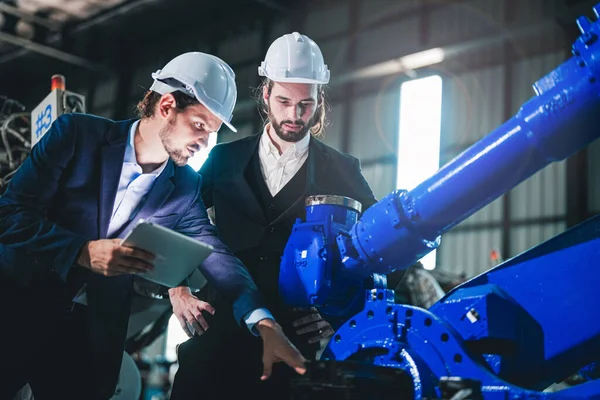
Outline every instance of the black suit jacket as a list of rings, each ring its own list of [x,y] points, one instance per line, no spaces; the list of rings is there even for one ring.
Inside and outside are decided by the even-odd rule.
[[[245,176],[245,172],[259,144],[261,133],[243,139],[215,146],[200,171],[203,178],[202,196],[206,206],[214,208],[215,222],[223,240],[250,270],[270,309],[286,329],[285,323],[290,321],[288,317],[280,312],[286,308],[279,300],[277,289],[280,259],[295,218],[306,218],[305,198],[312,195],[340,195],[349,197],[361,202],[364,210],[376,202],[371,189],[361,173],[358,159],[339,152],[314,138],[310,140],[308,157],[306,186],[302,195],[274,220],[268,221],[260,203]],[[261,253],[260,242],[267,232],[277,227],[276,234],[285,237],[277,254],[267,256]],[[209,293],[207,297],[209,301],[215,301],[214,293]]]
[[[243,139],[215,146],[200,171],[203,178],[202,197],[207,208],[213,207],[217,226],[224,242],[236,253],[255,247],[269,225],[259,202],[244,175],[251,158],[258,146],[261,134],[257,134]],[[362,203],[363,211],[376,202],[371,189],[361,173],[359,160],[349,155],[341,153],[312,137],[310,141],[307,162],[307,180],[303,196],[299,198],[283,213],[275,221],[271,221],[271,225],[291,216],[305,218],[305,200],[307,196],[330,194],[350,197]]]
[[[30,155],[15,175],[0,201],[0,279],[4,285],[33,293],[41,288],[53,287],[51,295],[64,298],[68,303],[81,283],[86,282],[92,351],[96,368],[102,372],[95,393],[112,393],[118,377],[129,315],[133,277],[129,275],[107,278],[79,268],[73,268],[82,245],[87,241],[106,237],[122,167],[127,138],[133,120],[117,122],[89,115],[69,114],[58,117],[49,131],[33,149]],[[240,322],[245,314],[264,305],[256,286],[243,265],[218,238],[216,228],[210,224],[200,193],[201,177],[188,166],[178,167],[170,159],[165,169],[157,179],[141,209],[122,231],[124,235],[141,218],[152,221],[212,245],[215,250],[200,267],[208,282],[232,302],[235,319]],[[79,275],[76,285],[68,285],[75,275]]]

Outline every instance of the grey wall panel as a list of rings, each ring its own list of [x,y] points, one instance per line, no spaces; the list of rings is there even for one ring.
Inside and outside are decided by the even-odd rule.
[[[362,160],[368,160],[396,153],[395,149],[398,132],[399,98],[398,92],[391,91],[377,95],[372,95],[355,98],[352,103],[350,121],[350,153]]]
[[[511,203],[511,219],[515,220],[530,219],[559,216],[560,217],[565,216],[566,212],[566,162],[563,162],[551,164],[541,171],[519,185],[511,191],[510,199]]]
[[[495,66],[458,75],[445,77],[443,83],[441,146],[440,162],[443,166],[464,150],[492,131],[503,122],[504,114],[503,98],[505,91],[503,66]],[[502,204],[500,198],[489,205],[485,207],[463,222],[464,225],[494,222],[500,221],[502,217]]]
[[[441,244],[437,252],[437,265],[439,269],[454,274],[464,274],[468,277],[476,276],[492,267],[490,260],[490,255],[493,250],[497,250],[501,248],[501,241],[502,233],[500,229],[495,229],[491,230],[472,231],[462,232],[449,232],[442,236]]]
[[[375,197],[379,200],[381,199],[394,190],[395,170],[395,165],[385,164],[377,163],[379,164],[372,164],[362,167],[362,173],[371,188]]]
[[[595,213],[600,213],[600,140],[598,140],[588,148],[588,161],[589,175],[588,179],[589,197],[589,209]]]
[[[328,116],[329,123],[325,129],[323,136],[319,138],[321,140],[325,143],[331,146],[337,150],[342,152],[342,144],[343,136],[347,133],[342,131],[343,127],[344,111],[344,107],[340,104],[332,105],[329,111]]]
[[[370,25],[377,25],[383,20],[390,17],[392,15],[400,15],[418,11],[422,5],[422,0],[364,0],[360,2],[358,13],[359,17],[359,26],[362,27]]]
[[[443,82],[443,93],[441,141],[441,159],[443,163],[448,161],[477,141],[491,132],[504,122],[504,100],[505,86],[503,65],[491,67],[445,78]]]
[[[517,255],[543,242],[564,231],[566,227],[565,223],[561,222],[562,223],[552,223],[546,224],[512,227],[510,237],[511,243],[511,249],[513,254]]]
[[[503,17],[504,19],[504,2],[496,0],[473,0],[471,1],[461,2],[434,10],[431,14],[430,19],[430,41],[433,46],[442,46],[446,44],[453,44],[459,42],[471,40],[478,37],[495,34],[504,30]]]
[[[521,60],[514,63],[513,68],[512,81],[510,82],[512,95],[511,100],[512,107],[511,114],[515,114],[523,103],[535,95],[532,86],[535,82],[552,71],[566,59],[566,51],[556,51],[550,53]]]
[[[242,68],[236,68],[234,71],[236,75],[236,84],[238,92],[238,101],[241,99],[248,99],[254,96],[255,89],[256,89],[259,83],[259,76],[257,70],[259,64],[246,66]]]
[[[218,56],[231,65],[249,61],[256,59],[257,55],[261,53],[260,44],[260,32],[257,30],[253,30],[237,36],[221,41],[218,47]]]
[[[348,54],[348,45],[351,41],[346,36],[341,38],[331,39],[317,42],[321,50],[326,64],[327,64],[330,71],[332,81],[343,72],[347,70],[348,66],[347,58]]]
[[[409,18],[398,21],[392,22],[362,33],[356,37],[355,41],[356,45],[356,66],[367,66],[376,63],[411,54],[423,49],[419,42],[419,35],[420,19],[417,15]]]
[[[459,226],[479,225],[483,224],[498,223],[502,220],[502,216],[503,202],[502,197],[499,198],[472,215],[472,216],[463,221]],[[477,194],[473,194],[474,196]]]
[[[526,219],[556,216],[564,216],[566,212],[566,162],[552,164],[519,185],[511,193],[511,219]],[[551,71],[565,59],[565,51],[559,51],[518,61],[513,66],[513,78],[511,84],[512,98],[511,96],[512,113],[516,113],[521,105],[534,95],[532,84]]]
[[[319,43],[319,39],[332,35],[347,32],[349,28],[349,3],[342,3],[336,5],[311,9],[306,16],[304,32],[299,32],[307,35]]]

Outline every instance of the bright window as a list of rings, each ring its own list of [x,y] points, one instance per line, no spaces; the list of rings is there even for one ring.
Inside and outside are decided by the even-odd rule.
[[[398,148],[397,178],[396,187],[400,189],[412,190],[420,183],[431,176],[439,169],[440,147],[442,80],[440,76],[435,75],[424,78],[408,81],[402,84],[400,90],[400,110]],[[426,269],[434,269],[436,264],[436,255],[434,250],[420,261]]]
[[[206,160],[211,149],[216,145],[217,141],[217,132],[212,132],[209,137],[208,142],[207,148],[204,148],[197,152],[193,157],[188,160],[188,165],[190,165],[194,170],[198,171]]]

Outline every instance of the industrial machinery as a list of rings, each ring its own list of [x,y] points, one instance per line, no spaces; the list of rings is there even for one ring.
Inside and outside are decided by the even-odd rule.
[[[85,113],[85,96],[66,90],[66,81],[64,76],[56,74],[51,77],[51,92],[35,107],[31,113],[31,146],[35,145],[48,130],[53,122],[61,115],[68,113]]]
[[[600,380],[595,380],[594,362],[600,360],[600,216],[595,217],[458,286],[427,310],[395,303],[393,293],[385,288],[385,274],[408,267],[440,245],[441,235],[550,163],[563,160],[600,137],[600,22],[581,17],[576,21],[582,34],[573,45],[573,57],[534,84],[535,95],[511,119],[441,168],[438,172],[411,191],[396,190],[362,213],[352,199],[335,196],[317,196],[308,199],[306,221],[297,220],[282,259],[280,275],[280,294],[287,303],[296,307],[317,307],[324,316],[343,322],[332,338],[320,361],[312,363],[306,375],[295,380],[296,398],[360,398],[363,393],[369,398],[462,399],[600,399]],[[588,381],[558,392],[543,392],[549,385],[579,371]],[[597,19],[600,15],[600,3],[593,8]]]

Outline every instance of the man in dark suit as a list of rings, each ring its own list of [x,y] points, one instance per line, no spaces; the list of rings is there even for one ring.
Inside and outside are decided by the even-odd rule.
[[[272,319],[253,317],[257,312],[269,314],[256,287],[244,266],[218,238],[216,228],[210,224],[200,193],[201,179],[186,163],[193,153],[205,146],[209,133],[218,130],[223,122],[229,126],[236,98],[235,76],[227,64],[212,55],[195,52],[178,56],[153,75],[154,83],[138,107],[141,119],[118,122],[83,114],[67,114],[57,119],[16,174],[0,201],[0,298],[4,324],[0,334],[0,398],[8,398],[26,382],[32,387],[35,399],[107,399],[112,396],[118,379],[127,326],[134,276],[152,268],[153,255],[137,249],[120,246],[120,239],[142,218],[170,228],[213,246],[215,250],[199,268],[210,284],[233,305],[229,317],[237,324],[244,322],[264,339],[266,370],[271,368],[269,362],[283,360],[299,371],[303,371],[303,359]],[[190,324],[200,325],[202,311],[214,312],[210,305],[203,303],[187,309],[185,301],[177,307],[183,308]],[[185,299],[187,287],[169,289],[169,294]]]
[[[350,197],[361,202],[364,210],[376,202],[373,194],[361,173],[358,159],[335,150],[314,138],[323,131],[325,112],[323,85],[329,80],[329,72],[318,47],[311,39],[295,32],[277,39],[270,47],[258,73],[266,77],[260,88],[259,103],[268,120],[263,133],[214,147],[199,173],[203,176],[202,197],[207,207],[213,207],[214,219],[224,241],[248,268],[267,304],[292,341],[308,359],[314,359],[320,342],[333,334],[333,328],[314,310],[294,310],[284,304],[278,294],[278,284],[280,260],[296,218],[305,218],[305,199],[312,195],[338,195]],[[289,398],[288,391],[293,371],[282,365],[267,383],[256,380],[262,368],[255,358],[261,351],[261,342],[236,326],[227,313],[214,315],[210,330],[183,343],[179,349],[179,366],[172,393],[172,400],[191,399],[239,398],[249,395],[280,399]],[[228,303],[220,299],[214,303],[217,310],[223,310]],[[250,352],[253,356],[237,362],[237,354]]]

